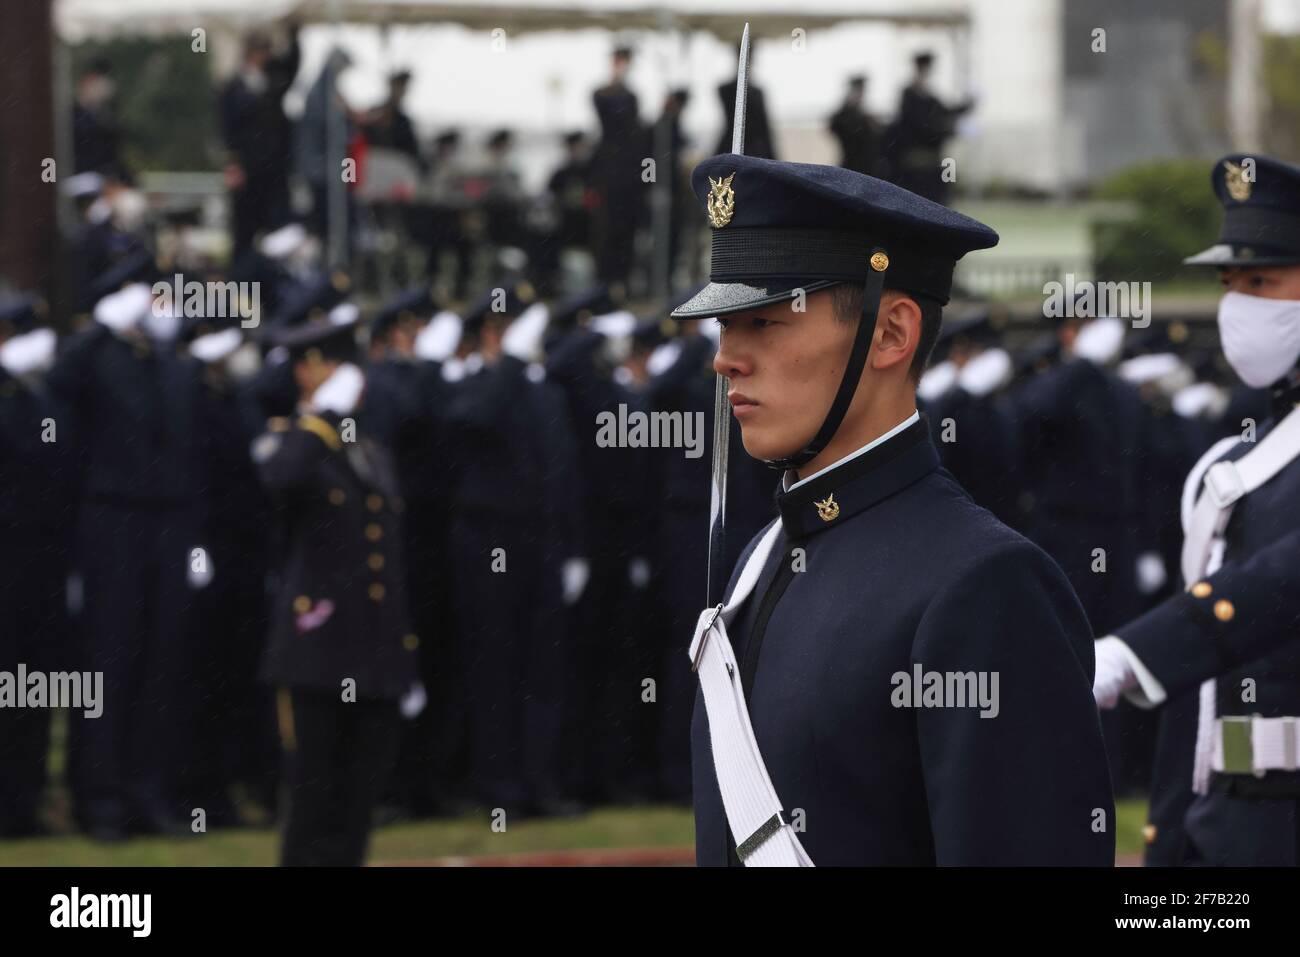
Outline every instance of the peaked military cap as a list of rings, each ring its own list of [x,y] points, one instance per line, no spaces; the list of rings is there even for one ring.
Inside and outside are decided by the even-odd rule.
[[[862,283],[871,269],[887,270],[885,287],[948,302],[955,263],[969,251],[996,245],[998,234],[980,222],[877,178],[835,166],[787,162],[723,153],[699,163],[692,176],[692,188],[705,207],[712,230],[711,283],[672,312],[673,318],[706,318],[773,304],[844,282]],[[886,255],[871,264],[874,248]]]
[[[92,298],[97,301],[129,284],[140,282],[151,284],[161,276],[152,252],[146,249],[139,249],[127,254],[93,280],[91,291]]]
[[[580,323],[597,315],[601,315],[616,311],[619,307],[607,286],[600,284],[564,299],[557,304],[551,314],[550,323],[553,327]]]
[[[382,338],[397,324],[405,319],[428,320],[439,307],[429,286],[419,286],[406,290],[387,302],[375,315],[371,323],[370,334],[372,340]]]
[[[19,334],[28,332],[45,322],[48,314],[48,305],[42,296],[29,293],[20,293],[0,300],[0,324],[6,324],[11,333]]]
[[[334,322],[327,319],[314,319],[305,323],[275,330],[270,335],[268,341],[272,346],[283,347],[287,350],[291,359],[296,360],[314,356],[321,359],[347,362],[356,360],[357,349],[355,334],[357,325],[353,322]]]
[[[288,326],[319,318],[347,297],[350,286],[349,276],[341,270],[320,276],[300,286],[284,297],[272,324],[276,327]]]
[[[484,293],[472,304],[463,317],[463,328],[465,332],[476,332],[490,314],[511,318],[517,317],[536,300],[536,294],[531,284],[525,281],[517,281],[498,284]],[[499,290],[504,292],[504,296],[499,296]]]
[[[1215,166],[1211,174],[1212,187],[1225,212],[1217,244],[1183,261],[1187,264],[1216,266],[1239,265],[1277,266],[1300,264],[1300,168],[1264,156],[1236,153],[1223,157]]]

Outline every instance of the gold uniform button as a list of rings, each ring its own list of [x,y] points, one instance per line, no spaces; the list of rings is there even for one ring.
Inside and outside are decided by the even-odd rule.
[[[369,541],[379,541],[383,536],[383,531],[381,526],[376,523],[369,523],[365,529],[365,534]]]
[[[407,651],[415,651],[419,646],[419,641],[418,636],[413,633],[411,633],[404,636],[402,640],[403,646]]]
[[[383,554],[377,553],[371,553],[368,557],[367,562],[370,569],[374,571],[378,571],[382,570],[385,564],[385,558]]]
[[[346,496],[343,490],[339,488],[332,488],[329,493],[329,500],[332,505],[339,506],[345,502]]]
[[[385,595],[385,587],[380,583],[374,583],[369,586],[368,594],[372,601],[378,602],[382,601]]]
[[[1157,834],[1157,829],[1155,825],[1148,823],[1143,827],[1143,834],[1144,840],[1147,845],[1151,845],[1155,842]]]
[[[1225,622],[1232,620],[1235,614],[1235,609],[1232,603],[1226,600],[1219,600],[1214,607],[1214,614],[1220,621]]]
[[[1209,582],[1202,581],[1195,584],[1191,590],[1194,597],[1199,598],[1205,598],[1212,594],[1212,587]]]
[[[366,504],[368,509],[372,512],[379,512],[383,506],[383,501],[382,497],[376,494],[367,495]]]
[[[304,614],[311,610],[312,604],[310,597],[305,596],[297,596],[293,602],[293,610],[299,614]]]
[[[870,265],[873,270],[879,272],[886,270],[889,265],[889,257],[883,252],[878,251],[871,256],[870,261]]]

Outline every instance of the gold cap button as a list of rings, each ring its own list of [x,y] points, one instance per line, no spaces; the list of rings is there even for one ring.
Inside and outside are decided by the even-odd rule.
[[[369,596],[372,600],[378,602],[382,601],[385,595],[385,589],[382,583],[374,583],[370,585],[368,590]]]
[[[383,569],[385,562],[385,558],[383,554],[377,553],[371,553],[368,557],[367,562],[370,569],[374,571],[379,571]]]
[[[381,526],[376,523],[369,523],[365,529],[365,535],[371,542],[380,540],[383,536],[383,531]]]
[[[343,490],[339,488],[332,488],[329,493],[329,500],[332,505],[339,506],[345,502],[346,496]]]
[[[299,596],[294,599],[292,607],[295,612],[299,614],[303,614],[311,610],[312,604],[311,599],[306,596]]]
[[[402,638],[403,647],[409,651],[413,651],[417,649],[419,645],[419,641],[418,636],[413,633],[408,633]]]
[[[367,495],[366,504],[371,513],[380,511],[383,506],[383,501],[382,497],[376,494]]]
[[[1225,622],[1231,621],[1235,614],[1235,609],[1232,603],[1226,600],[1220,600],[1214,604],[1214,614],[1220,621]]]
[[[883,252],[875,252],[870,259],[870,265],[873,270],[878,272],[886,270],[889,265],[889,257]]]
[[[1209,582],[1202,581],[1195,584],[1191,590],[1194,597],[1199,598],[1207,598],[1212,592],[1212,587]]]

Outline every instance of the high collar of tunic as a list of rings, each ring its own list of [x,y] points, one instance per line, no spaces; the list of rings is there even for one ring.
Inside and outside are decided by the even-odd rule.
[[[922,414],[911,424],[882,442],[818,474],[810,480],[786,491],[784,481],[775,497],[785,535],[791,539],[802,538],[836,527],[933,471],[939,464],[938,454],[932,442],[927,418]]]

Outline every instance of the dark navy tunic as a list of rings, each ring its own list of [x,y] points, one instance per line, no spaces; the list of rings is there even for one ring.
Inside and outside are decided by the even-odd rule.
[[[777,793],[815,865],[1053,864],[1110,866],[1114,857],[1114,802],[1093,694],[1093,638],[1083,611],[1062,572],[1046,554],[979,507],[946,471],[942,470],[924,418],[880,445],[777,497],[782,531],[754,591],[731,629],[755,734]],[[737,864],[717,784],[702,693],[697,691],[691,732],[698,864]],[[998,672],[997,715],[983,718],[978,707],[895,707],[896,673],[912,674],[916,663],[926,672]]]

